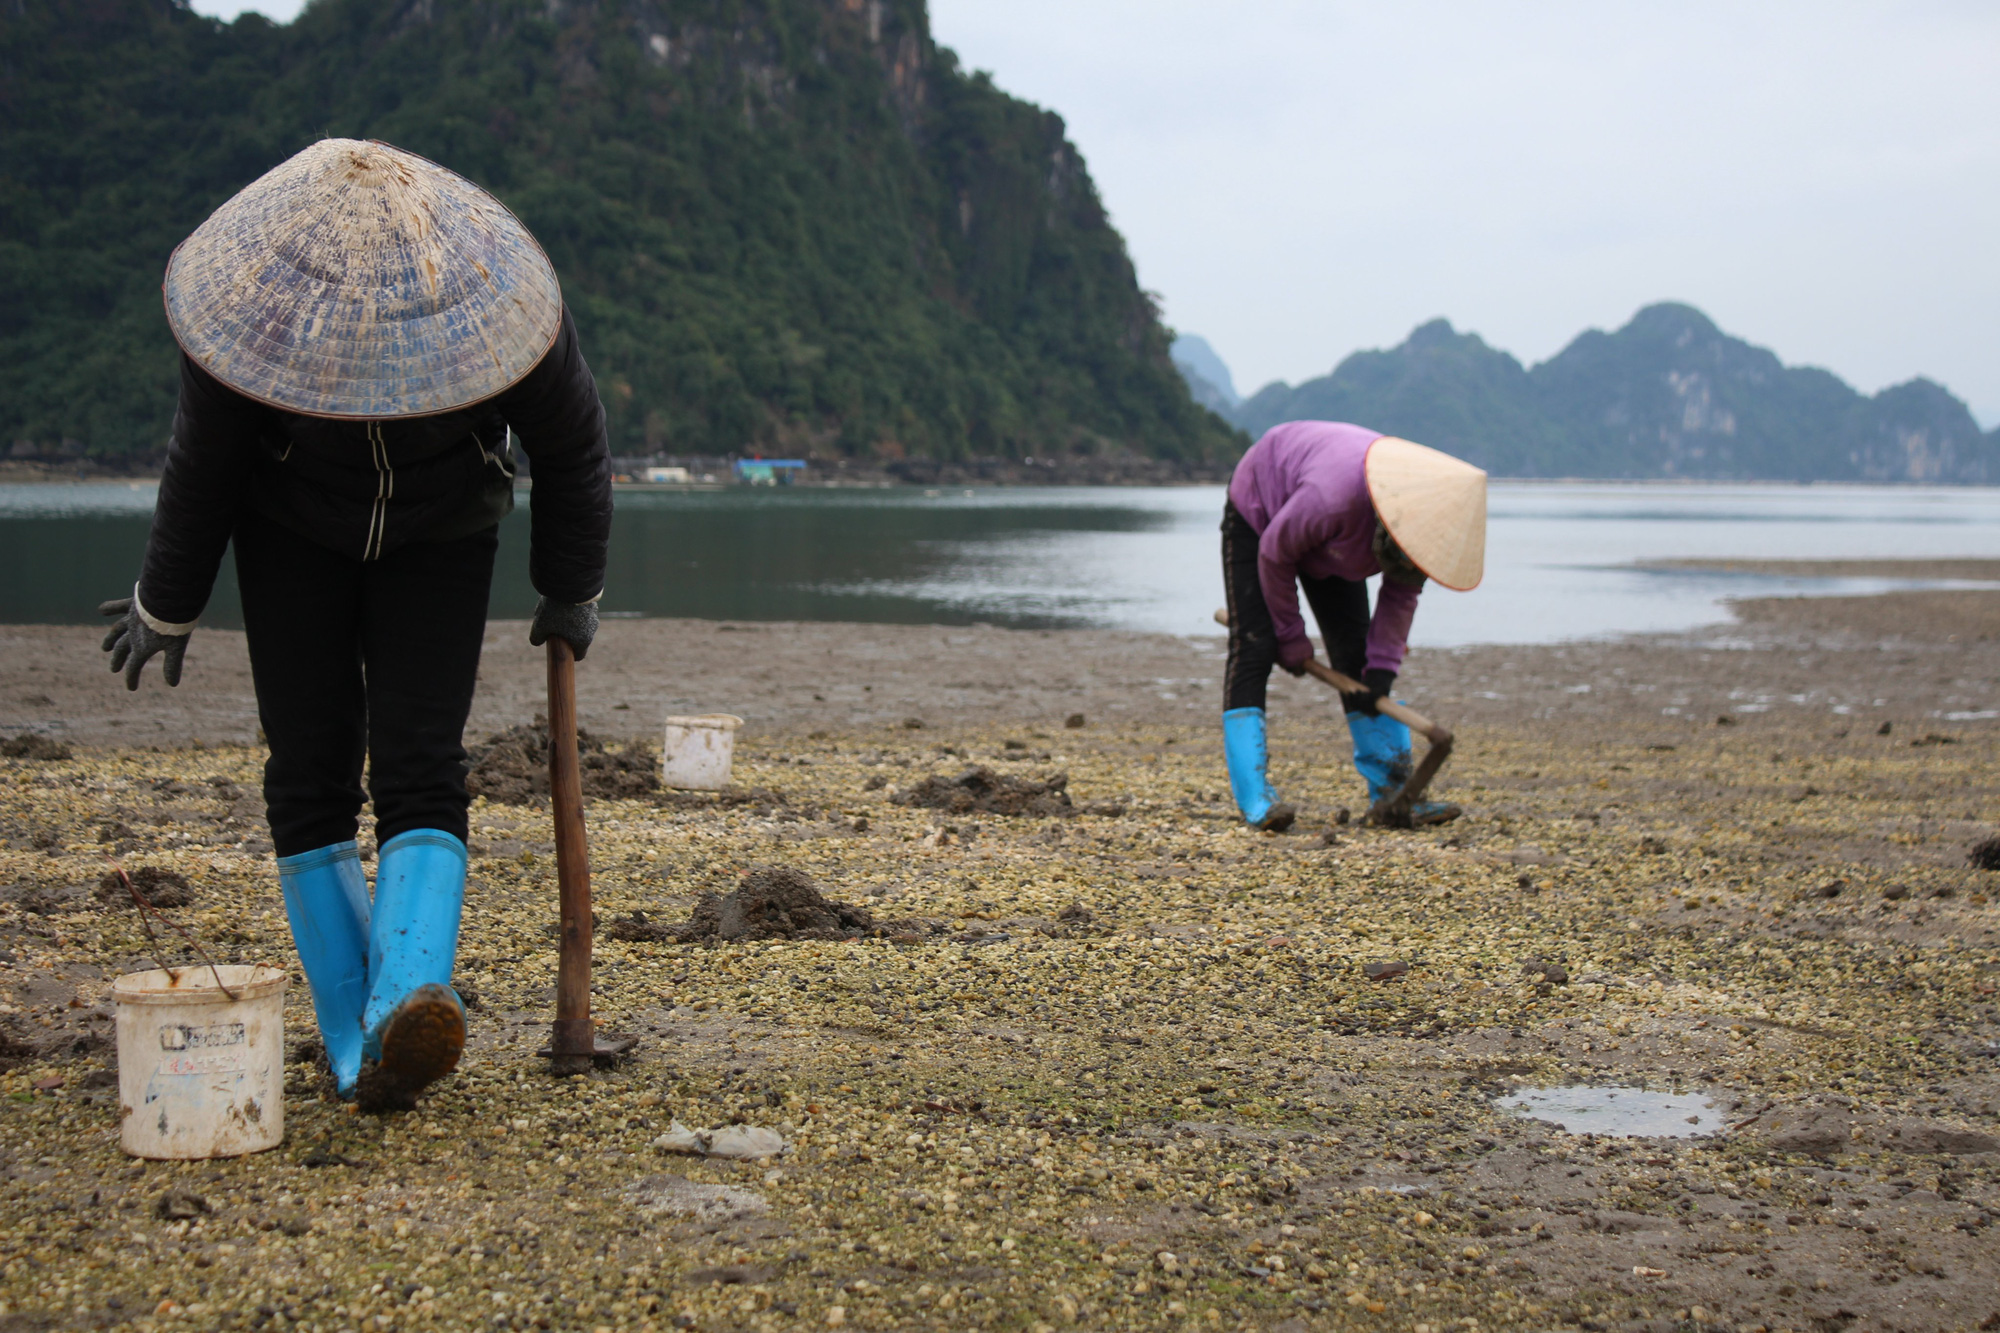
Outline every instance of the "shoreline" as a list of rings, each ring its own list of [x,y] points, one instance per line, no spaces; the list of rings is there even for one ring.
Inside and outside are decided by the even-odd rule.
[[[1037,487],[1090,486],[1226,486],[1235,463],[1189,463],[1166,459],[1113,457],[1046,459],[901,460],[884,464],[829,463],[791,485],[802,490],[966,485]],[[1491,486],[1547,485],[1686,490],[1702,488],[1764,489],[1786,491],[1811,489],[1900,492],[2000,490],[2000,484],[1888,482],[1870,483],[1836,480],[1738,479],[1490,476]],[[150,460],[116,464],[99,458],[64,461],[0,459],[0,484],[106,484],[159,481],[161,465]],[[700,492],[763,488],[737,482],[655,483],[633,481],[616,483],[615,490]],[[1652,568],[1719,568],[1788,562],[1668,560],[1645,563]],[[652,464],[651,460],[616,459],[621,473]],[[734,459],[707,460],[708,464],[727,472]]]
[[[1978,557],[1920,557],[1841,559],[1783,559],[1723,557],[1646,560],[1634,563],[1634,568],[1812,579],[1878,578],[1917,581],[2000,582],[2000,558]]]
[[[824,621],[760,622],[608,618],[578,675],[580,722],[595,734],[620,739],[654,734],[667,714],[724,711],[743,716],[752,732],[796,734],[815,730],[1032,723],[1054,728],[1069,716],[1209,725],[1218,709],[1224,640],[1099,629],[1021,629]],[[1966,726],[2000,703],[1990,682],[2000,677],[2000,591],[1946,590],[1871,595],[1756,598],[1729,603],[1737,619],[1690,631],[1544,644],[1411,649],[1397,693],[1469,725],[1507,725],[1558,712],[1582,726],[1619,717],[1669,727],[1725,714],[1930,717],[1939,726]],[[101,626],[0,625],[0,734],[37,732],[93,747],[253,742],[259,732],[242,632],[197,629],[181,687],[169,690],[150,667],[136,695],[105,667]],[[467,741],[525,722],[544,707],[543,654],[527,645],[525,621],[489,621]],[[1324,687],[1275,672],[1270,687],[1273,724],[1337,711]]]

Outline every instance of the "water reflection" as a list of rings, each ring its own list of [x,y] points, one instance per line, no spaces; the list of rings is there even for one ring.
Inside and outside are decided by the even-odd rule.
[[[1217,553],[1221,487],[948,490],[733,490],[699,493],[619,491],[604,608],[613,615],[1108,627],[1194,635],[1216,634],[1209,615],[1222,599]],[[1873,592],[1904,585],[1885,579],[1814,579],[1643,567],[1644,562],[1699,556],[1813,558],[2000,556],[2000,491],[1981,488],[1654,486],[1508,482],[1492,486],[1486,583],[1470,595],[1427,589],[1412,631],[1416,645],[1547,642],[1618,633],[1680,630],[1727,620],[1726,597]],[[119,485],[0,486],[0,622],[90,622],[97,602],[130,589],[143,551],[155,487]],[[528,521],[525,506],[505,523],[491,609],[498,616],[525,617],[535,600],[526,576]],[[240,624],[232,571],[226,560],[207,624]]]
[[[605,604],[610,611],[655,616],[960,624],[989,619],[1029,628],[1092,622],[1094,608],[1063,604],[1061,580],[1030,576],[1038,591],[1017,605],[1008,605],[994,575],[1018,564],[1023,554],[1081,537],[1143,534],[1172,528],[1174,516],[1099,493],[1038,491],[931,494],[913,492],[764,492],[706,494],[636,493],[619,496]],[[495,614],[525,614],[533,605],[524,581],[508,580],[494,596]],[[503,559],[525,571],[526,526],[517,519],[503,533]],[[961,595],[966,580],[979,584],[991,595],[972,599]]]
[[[1027,628],[1103,622],[1099,597],[1065,598],[1060,589],[1065,570],[1045,565],[1036,590],[1011,600],[996,586],[993,599],[963,597],[962,580],[994,575],[998,564],[1033,569],[1065,541],[1141,537],[1175,527],[1176,514],[1136,505],[1122,492],[1039,491],[951,493],[744,490],[715,493],[621,492],[615,511],[604,610],[612,615],[963,624],[987,619]],[[0,487],[0,533],[0,623],[75,623],[91,621],[97,602],[129,592],[143,556],[156,487],[94,486]],[[497,617],[526,617],[536,602],[527,574],[529,502],[526,493],[504,526],[490,610]],[[229,628],[242,624],[232,562],[225,557],[204,623]]]
[[[1705,1093],[1674,1094],[1629,1087],[1574,1085],[1570,1086],[1525,1088],[1495,1101],[1498,1106],[1555,1125],[1572,1134],[1623,1137],[1670,1138],[1706,1137],[1721,1133],[1726,1126],[1723,1113]]]

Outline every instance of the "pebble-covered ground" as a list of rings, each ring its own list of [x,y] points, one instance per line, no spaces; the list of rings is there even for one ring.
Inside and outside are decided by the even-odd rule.
[[[467,1060],[414,1114],[367,1119],[321,1096],[308,1058],[291,1066],[282,1148],[225,1162],[136,1162],[119,1154],[109,979],[148,963],[136,918],[93,893],[108,860],[181,871],[194,902],[168,914],[221,957],[294,966],[261,822],[254,748],[99,750],[0,762],[0,1328],[1006,1329],[1967,1329],[2000,1327],[1999,874],[1968,865],[1967,849],[1994,830],[1993,723],[1980,719],[1891,728],[1807,708],[1714,719],[1602,710],[1593,724],[1570,732],[1529,716],[1466,724],[1443,791],[1469,812],[1448,828],[1394,834],[1335,822],[1360,806],[1336,715],[1295,708],[1278,718],[1276,778],[1306,814],[1289,836],[1251,834],[1233,817],[1207,719],[852,726],[742,738],[735,781],[756,800],[592,803],[599,1018],[642,1039],[635,1061],[594,1077],[550,1078],[536,1055],[554,999],[554,866],[545,810],[478,803],[459,979],[474,1008]],[[702,945],[610,939],[630,913],[672,924],[756,865],[791,865],[888,925],[861,940]],[[1575,1081],[1710,1095],[1732,1128],[1713,1140],[1572,1136],[1493,1105],[1514,1089]],[[1019,818],[947,815],[895,803],[898,790],[974,763],[1031,777],[1066,771],[1074,800],[1121,813]],[[740,1122],[778,1129],[790,1150],[758,1164],[674,1156],[653,1145],[675,1120],[699,1130]],[[313,1029],[304,985],[292,984],[286,1026],[302,1057]]]

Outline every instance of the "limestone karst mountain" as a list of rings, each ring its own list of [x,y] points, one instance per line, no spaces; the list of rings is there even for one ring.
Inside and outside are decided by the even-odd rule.
[[[1227,366],[1206,340],[1197,335],[1183,333],[1176,336],[1172,344],[1171,355],[1196,401],[1211,410],[1225,416],[1242,401]]]
[[[1168,339],[1059,115],[1011,98],[932,41],[923,0],[315,0],[293,24],[203,19],[173,0],[37,0],[0,9],[0,448],[28,456],[156,452],[170,427],[177,365],[160,306],[159,280],[172,246],[230,193],[320,136],[378,137],[447,164],[492,189],[525,219],[554,259],[605,397],[617,452],[723,453],[753,449],[868,459],[1133,454],[1188,460],[1232,455],[1239,437],[1192,401],[1170,362]]]

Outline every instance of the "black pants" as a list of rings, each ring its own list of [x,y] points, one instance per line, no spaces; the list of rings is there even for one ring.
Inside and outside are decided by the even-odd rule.
[[[1278,656],[1275,632],[1258,575],[1258,534],[1231,504],[1226,503],[1222,526],[1222,555],[1230,625],[1228,657],[1224,680],[1224,708],[1265,707],[1268,678]],[[1319,628],[1332,668],[1359,681],[1364,673],[1370,614],[1366,583],[1334,577],[1320,579],[1301,577],[1299,582]],[[1366,708],[1366,695],[1342,696],[1347,712]]]
[[[378,843],[412,829],[433,828],[466,838],[468,804],[462,736],[476,682],[497,541],[497,526],[457,540],[408,545],[369,563],[328,550],[266,519],[244,518],[234,533],[236,564],[260,718],[269,747],[264,789],[276,853],[285,857],[355,838],[364,797],[373,799]],[[364,756],[368,763],[368,791],[362,785]]]

